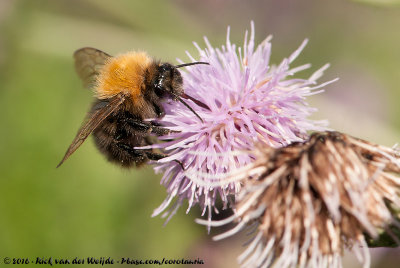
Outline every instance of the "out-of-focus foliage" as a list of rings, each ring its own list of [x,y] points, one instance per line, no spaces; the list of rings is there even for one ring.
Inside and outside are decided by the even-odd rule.
[[[139,259],[154,258],[181,258],[190,256],[189,249],[198,238],[202,229],[193,223],[193,217],[187,216],[182,212],[163,229],[163,219],[150,217],[153,209],[164,199],[164,188],[159,185],[159,179],[149,167],[137,170],[123,170],[108,163],[95,149],[90,138],[61,168],[55,168],[75,135],[92,101],[92,92],[83,88],[73,69],[72,52],[83,46],[93,46],[114,54],[131,49],[146,49],[156,56],[165,56],[168,61],[185,48],[171,33],[154,33],[159,22],[154,21],[153,25],[136,23],[143,20],[123,12],[132,11],[143,16],[157,16],[150,7],[141,6],[141,1],[121,1],[115,6],[107,1],[9,1],[0,5],[8,11],[3,12],[1,42],[1,84],[0,99],[1,113],[0,168],[1,172],[0,203],[0,246],[1,256],[18,257],[90,257],[109,256],[113,258],[128,257]],[[166,20],[163,27],[176,29],[183,32],[176,21]],[[157,4],[164,10],[170,7],[159,0]]]
[[[400,3],[400,1],[398,0],[351,0],[353,1],[365,4],[380,5],[384,6],[399,5]]]
[[[311,62],[316,69],[328,61],[333,65],[324,78],[328,80],[338,76],[342,79],[329,88],[324,97],[310,98],[321,111],[317,118],[328,118],[334,128],[387,145],[399,141],[400,113],[400,79],[400,36],[398,32],[400,24],[400,10],[393,5],[385,8],[345,1],[293,0],[288,1],[188,0],[163,1],[119,0],[114,1],[100,0],[0,0],[0,7],[0,171],[0,257],[94,257],[169,258],[203,258],[207,267],[231,267],[236,264],[236,256],[241,250],[242,241],[231,240],[211,244],[205,230],[193,222],[194,217],[201,217],[198,211],[186,216],[184,208],[163,228],[163,219],[149,217],[165,196],[165,189],[159,185],[160,176],[155,176],[151,168],[126,171],[109,164],[95,149],[90,138],[60,169],[55,169],[84,118],[92,100],[92,93],[84,89],[73,70],[72,51],[84,46],[92,46],[113,54],[133,49],[146,50],[157,58],[172,62],[178,57],[187,62],[185,50],[198,55],[191,42],[195,41],[204,47],[203,36],[207,35],[216,47],[224,42],[227,26],[231,24],[231,40],[241,45],[244,30],[249,28],[251,19],[255,21],[257,43],[270,34],[274,34],[272,61],[276,63],[296,48],[306,36],[311,40],[296,64]]]

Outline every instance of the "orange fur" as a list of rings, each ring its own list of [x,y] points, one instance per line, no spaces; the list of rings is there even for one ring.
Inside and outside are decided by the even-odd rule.
[[[142,89],[144,89],[144,75],[146,70],[154,61],[146,52],[130,52],[111,58],[104,66],[97,79],[97,84],[95,92],[98,99],[107,99],[112,97],[121,92],[125,92],[130,94],[133,102],[140,107],[143,105],[143,94]]]

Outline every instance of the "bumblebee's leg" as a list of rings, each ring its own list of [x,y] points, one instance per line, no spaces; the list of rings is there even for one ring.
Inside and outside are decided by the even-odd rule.
[[[126,118],[125,121],[128,124],[133,128],[136,130],[143,132],[152,133],[159,135],[157,136],[168,135],[169,133],[176,132],[168,129],[158,126],[153,122],[146,122],[134,119],[135,118]]]
[[[145,153],[147,157],[151,160],[159,160],[166,157],[168,155],[165,155],[157,153],[150,152],[146,151]],[[172,160],[177,163],[181,166],[182,170],[185,170],[185,166],[184,168],[183,163],[178,160]]]
[[[158,153],[148,152],[150,151],[144,151],[144,152],[146,155],[150,160],[154,160],[156,161],[166,157],[167,155],[162,154]]]
[[[154,126],[162,127],[163,126],[159,123],[155,121],[149,121],[153,127]]]
[[[165,155],[142,150],[140,149],[131,149],[133,148],[128,145],[123,143],[117,143],[117,146],[127,152],[132,156],[136,158],[137,157],[141,157],[145,158],[146,157],[151,160],[159,160],[167,156]]]
[[[130,156],[137,160],[137,162],[142,162],[146,160],[146,154],[141,150],[136,150],[132,148],[132,147],[127,144],[121,142],[117,142],[116,145],[121,149],[128,153],[129,153]]]
[[[158,153],[155,153],[138,149],[134,149],[130,146],[126,144],[121,142],[117,142],[116,145],[128,153],[133,157],[136,159],[143,161],[147,158],[151,160],[155,160],[156,161],[166,157],[167,155],[162,154]],[[181,166],[182,170],[186,170],[185,169],[182,163],[178,160],[172,160],[177,163]]]

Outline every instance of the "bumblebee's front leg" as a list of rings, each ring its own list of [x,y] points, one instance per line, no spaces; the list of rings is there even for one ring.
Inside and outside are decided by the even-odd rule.
[[[167,135],[171,133],[176,132],[160,126],[155,123],[150,121],[150,122],[143,121],[132,118],[128,118],[124,119],[124,122],[134,129],[141,132],[149,133],[153,133],[159,136],[162,136]]]

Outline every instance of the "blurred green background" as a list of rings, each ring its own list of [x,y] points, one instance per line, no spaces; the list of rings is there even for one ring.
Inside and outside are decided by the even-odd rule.
[[[110,164],[96,151],[90,139],[59,169],[55,168],[75,135],[91,103],[92,93],[83,88],[73,69],[72,53],[82,46],[92,46],[113,54],[134,49],[142,49],[163,60],[174,62],[177,57],[187,61],[186,50],[197,56],[192,40],[204,46],[202,38],[205,34],[216,47],[225,43],[226,27],[231,25],[231,40],[241,46],[245,30],[249,28],[251,19],[255,21],[257,43],[270,34],[274,34],[272,59],[275,64],[296,49],[305,37],[311,41],[294,66],[310,62],[315,70],[329,61],[332,66],[320,81],[341,77],[339,81],[329,86],[324,94],[310,98],[310,102],[321,111],[314,118],[328,118],[333,128],[389,146],[400,140],[400,33],[400,7],[397,1],[326,1],[312,0],[302,1],[176,0],[172,1],[106,0],[0,0],[0,152],[0,266],[4,257],[33,257],[73,258],[100,257],[150,259],[166,257],[171,259],[202,258],[206,264],[200,267],[236,267],[236,257],[243,249],[243,239],[235,238],[216,243],[212,242],[205,229],[192,221],[201,214],[196,209],[186,216],[184,206],[164,228],[161,217],[151,218],[152,212],[166,197],[165,188],[159,185],[160,176],[155,175],[150,167],[127,171]],[[396,251],[378,250],[373,251],[373,267],[397,267]],[[350,258],[345,260],[345,267],[352,267],[354,259]],[[311,70],[298,75],[309,76]]]

